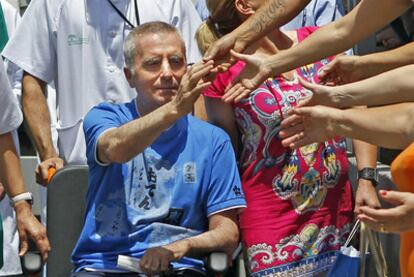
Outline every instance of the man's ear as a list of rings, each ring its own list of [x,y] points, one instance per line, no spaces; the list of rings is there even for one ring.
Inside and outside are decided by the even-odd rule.
[[[249,16],[253,14],[254,14],[255,10],[253,6],[246,0],[235,0],[235,6],[237,10],[241,15],[245,16]]]
[[[134,88],[135,86],[132,79],[133,75],[130,69],[126,67],[123,68],[124,74],[131,88]]]

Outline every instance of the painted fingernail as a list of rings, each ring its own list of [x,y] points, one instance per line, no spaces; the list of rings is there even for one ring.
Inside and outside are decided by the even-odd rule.
[[[385,190],[380,190],[380,194],[383,196],[386,196],[387,195],[387,191]]]

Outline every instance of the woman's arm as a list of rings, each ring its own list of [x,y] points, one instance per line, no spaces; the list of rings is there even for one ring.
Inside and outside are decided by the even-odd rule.
[[[413,42],[393,50],[380,52],[362,56],[337,56],[332,62],[325,66],[319,74],[319,77],[322,82],[328,82],[337,85],[354,82],[369,78],[393,69],[411,64],[414,64],[414,42]]]
[[[391,148],[402,149],[406,147],[414,141],[414,103],[403,103],[380,107],[364,109],[352,109],[342,110],[324,106],[304,107],[294,109],[291,116],[282,123],[283,130],[279,133],[283,139],[282,144],[287,147],[295,148],[315,142],[321,142],[331,138],[336,135],[344,137],[356,138],[376,145]]]
[[[208,122],[221,128],[227,132],[231,139],[232,144],[236,154],[238,153],[238,135],[236,123],[233,109],[231,105],[223,102],[221,99],[217,98],[205,97],[205,101],[206,109],[208,117]]]
[[[232,85],[226,92],[226,97],[227,101],[238,100],[248,95],[270,76],[274,76],[332,55],[345,51],[370,34],[376,31],[402,13],[412,5],[412,0],[363,0],[348,14],[339,20],[324,26],[316,31],[296,46],[276,54],[272,56],[266,57],[257,54],[251,55],[246,55],[234,52],[231,52],[234,58],[242,60],[246,62],[246,66],[239,76],[232,81]]]
[[[333,87],[314,84],[301,80],[302,85],[307,89],[312,91],[312,96],[301,103],[302,106],[323,105],[341,108],[348,108],[357,105],[375,106],[414,101],[414,78],[410,78],[414,75],[414,65],[410,65],[392,70],[364,80],[340,86]]]

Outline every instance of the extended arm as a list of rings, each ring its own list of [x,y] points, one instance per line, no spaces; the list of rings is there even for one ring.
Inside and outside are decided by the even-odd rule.
[[[344,108],[348,108],[357,105],[375,106],[414,101],[414,79],[409,77],[414,75],[414,65],[408,65],[378,75],[361,81],[340,86],[333,87],[314,84],[301,80],[302,85],[313,92],[310,98],[301,103],[301,106],[323,105]]]
[[[247,95],[265,81],[270,76],[275,76],[296,68],[302,65],[306,65],[326,57],[332,55],[342,52],[350,48],[359,41],[380,28],[402,13],[413,4],[411,0],[398,0],[394,1],[386,0],[364,0],[359,3],[351,12],[339,20],[324,26],[308,37],[298,45],[269,57],[257,54],[251,55],[246,55],[235,52],[231,52],[235,58],[245,61],[246,65],[244,69],[238,77],[232,81],[232,86],[226,92],[227,101],[239,100]]]
[[[45,96],[46,88],[46,83],[24,71],[22,85],[22,104],[24,116],[34,142],[36,148],[39,154],[41,162],[36,171],[36,178],[38,183],[43,185],[47,184],[48,170],[51,167],[58,169],[63,167],[63,160],[59,158],[53,145],[50,127],[50,116]]]
[[[224,36],[217,41],[209,48],[205,54],[205,60],[224,58],[232,48],[233,49],[242,53],[249,44],[265,35],[274,28],[279,27],[288,22],[298,14],[311,0],[292,0],[288,1],[284,0],[267,0],[265,4],[252,16],[247,19],[247,20],[231,33]]]
[[[352,11],[342,18],[321,28],[296,46],[273,56],[266,63],[270,66],[272,74],[276,75],[298,67],[321,59],[328,56],[343,52],[352,47],[361,40],[388,23],[401,14],[412,5],[412,1],[408,0],[399,0],[395,1],[385,0],[365,0],[360,2]]]
[[[414,42],[413,42],[393,50],[380,52],[362,56],[338,56],[330,63],[323,68],[319,75],[320,81],[328,82],[332,82],[337,85],[347,83],[349,83],[362,80],[396,68],[412,64],[414,63]]]
[[[140,153],[154,141],[162,132],[173,124],[176,120],[192,111],[194,103],[199,96],[201,91],[209,86],[211,82],[206,82],[200,81],[202,77],[206,76],[212,68],[212,62],[195,64],[183,77],[176,97],[170,102],[147,114],[120,127],[109,130],[102,134],[98,141],[97,152],[100,162],[109,163],[115,162],[120,163],[127,162]],[[140,143],[137,143],[138,139]]]
[[[224,251],[230,256],[238,244],[239,236],[237,221],[237,208],[212,215],[209,219],[209,230],[199,235],[174,242],[165,246],[158,247],[147,250],[140,263],[141,268],[148,274],[158,273],[168,270],[170,262],[179,260],[185,256],[192,256],[197,257],[204,256],[213,251]]]
[[[17,224],[20,240],[20,251],[19,255],[24,255],[28,249],[28,236],[33,239],[42,255],[43,260],[46,261],[50,250],[50,246],[46,234],[46,230],[44,226],[40,224],[33,214],[31,209],[31,205],[25,201],[18,201],[15,205]],[[20,163],[13,141],[11,133],[8,133],[0,135],[0,180],[3,184],[10,198],[22,193],[26,192],[21,172]]]
[[[402,149],[408,146],[414,139],[414,103],[404,103],[365,109],[353,109],[341,110],[324,106],[304,107],[295,109],[290,117],[281,124],[283,129],[280,133],[283,145],[294,148],[314,142],[322,142],[336,135],[347,137],[356,138],[379,146]]]

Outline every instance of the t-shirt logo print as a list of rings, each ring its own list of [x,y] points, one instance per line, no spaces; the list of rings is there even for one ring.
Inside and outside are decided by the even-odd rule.
[[[83,37],[79,36],[79,37],[74,34],[69,34],[67,38],[68,46],[79,45],[85,44],[89,44],[89,38],[85,37]]]
[[[185,183],[195,183],[197,182],[196,165],[194,162],[188,162],[183,165],[183,178]]]

